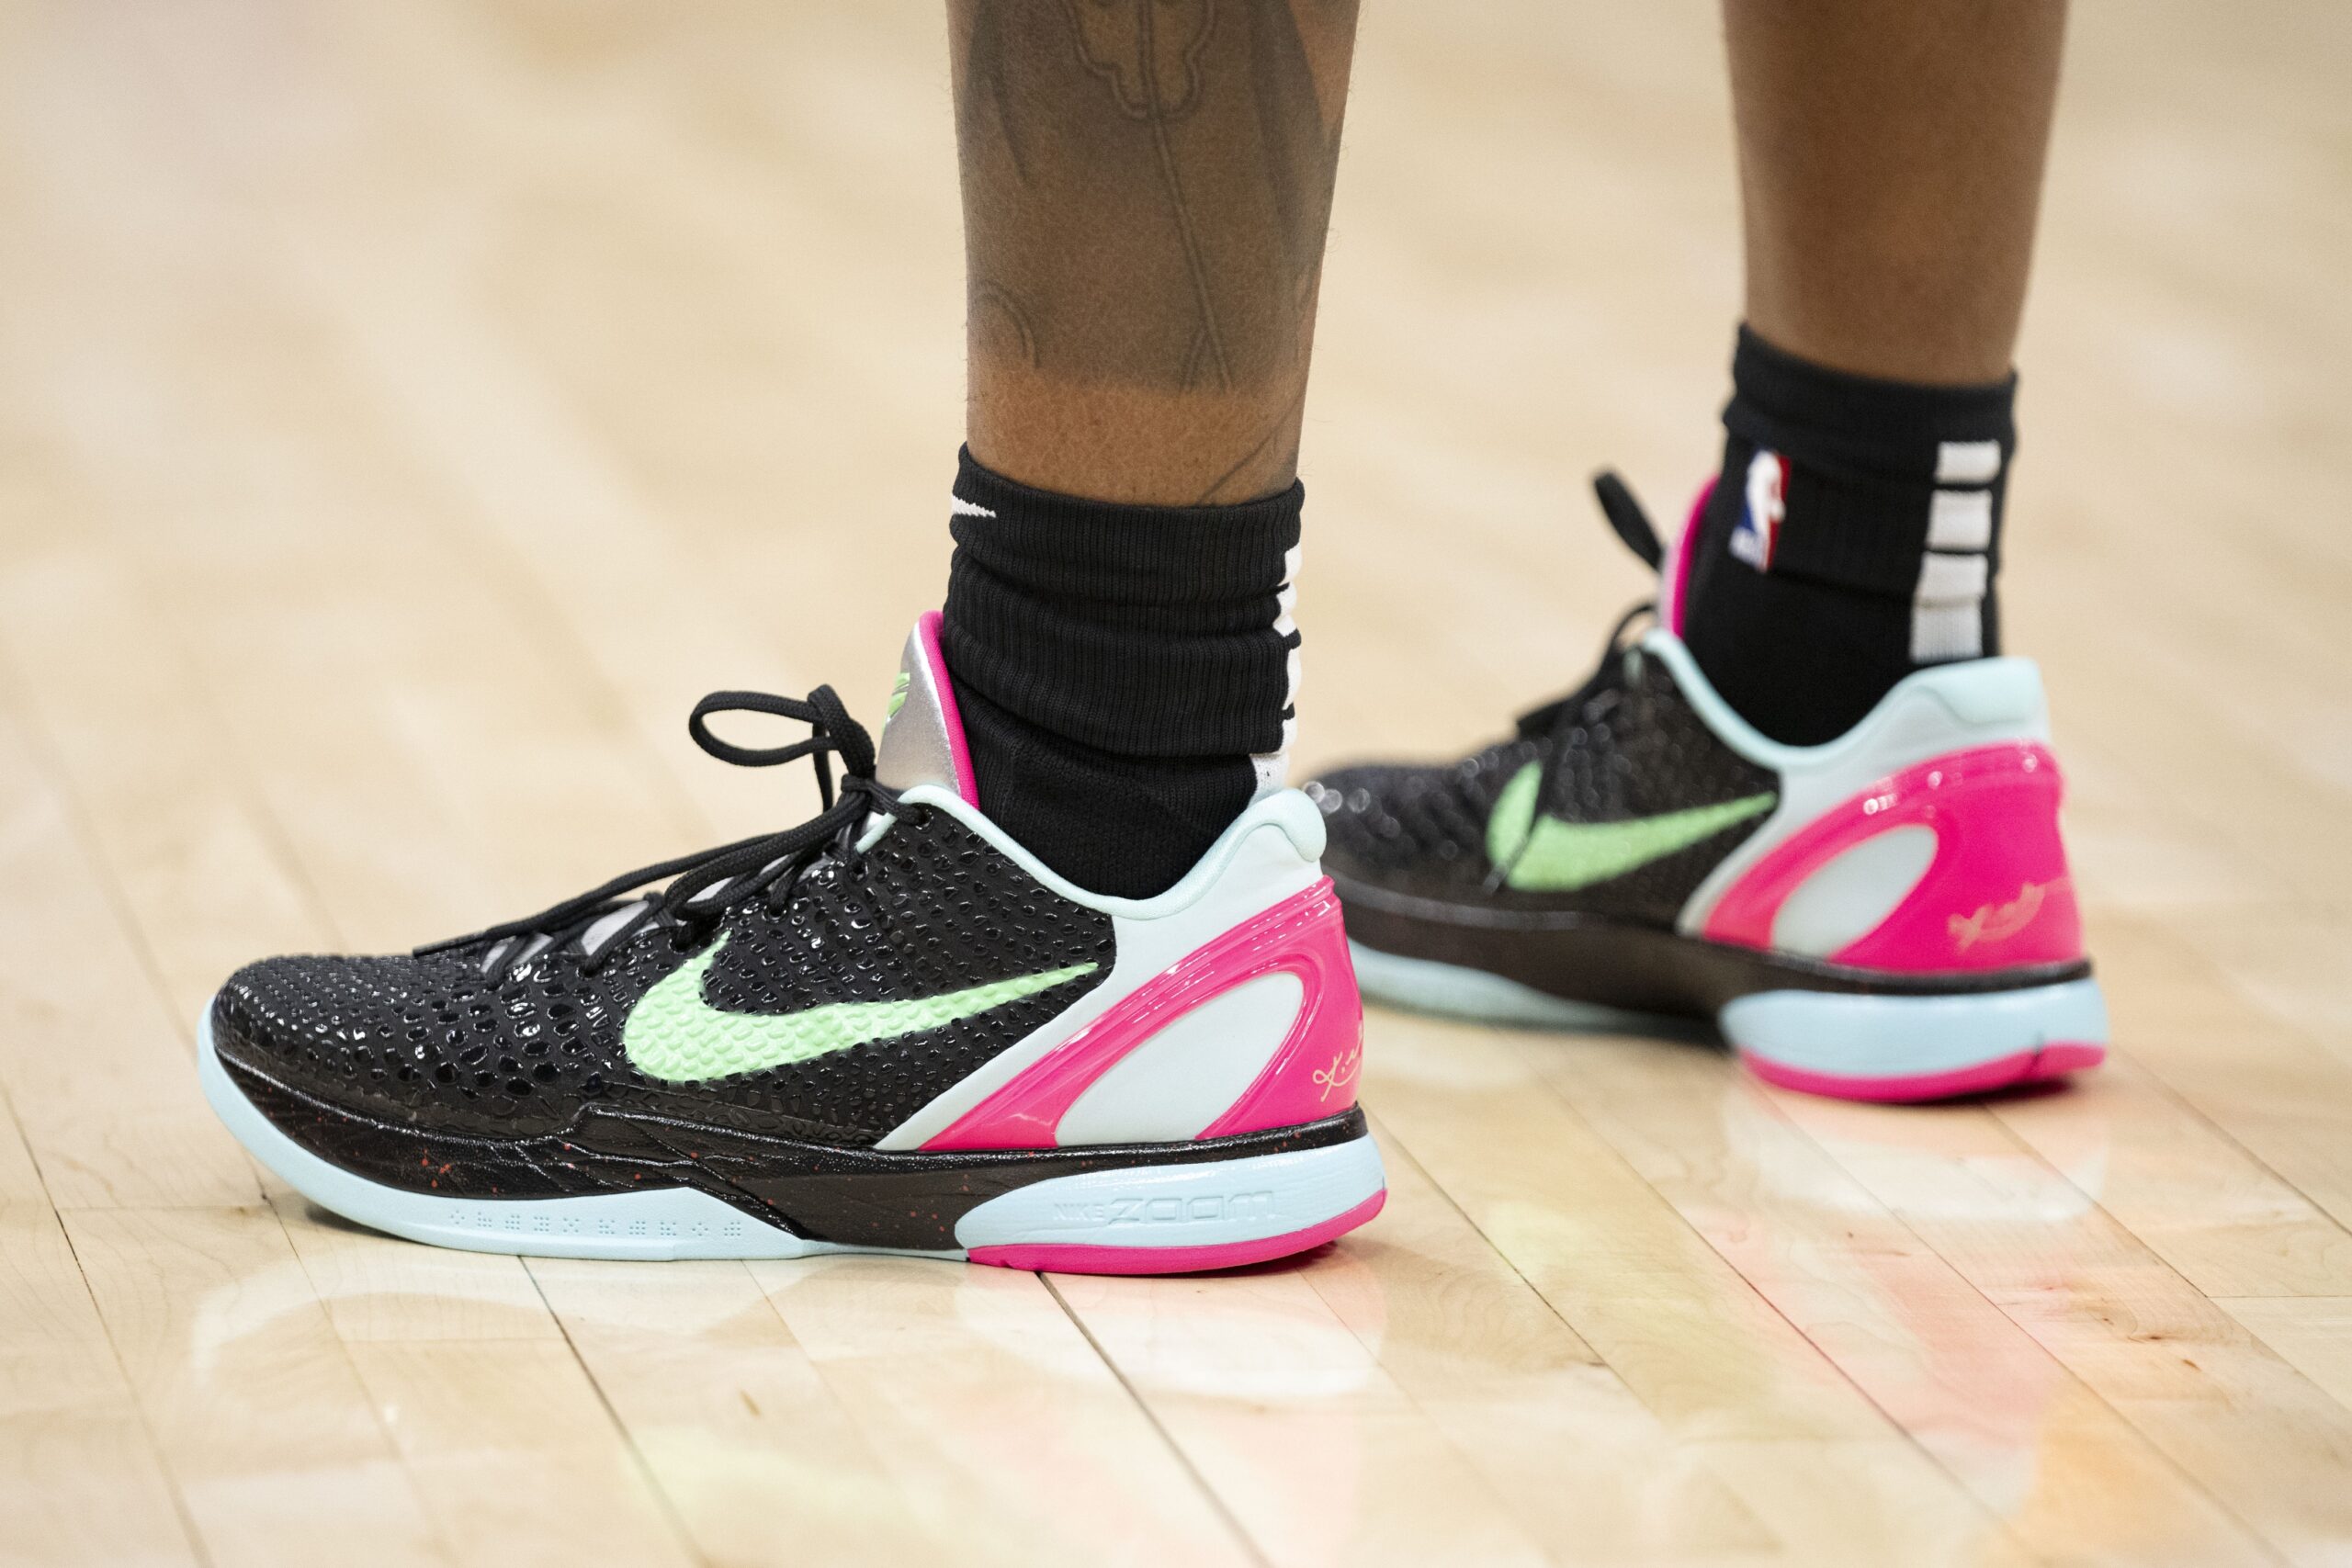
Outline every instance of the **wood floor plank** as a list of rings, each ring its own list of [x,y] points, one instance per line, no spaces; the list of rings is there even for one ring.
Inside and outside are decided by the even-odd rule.
[[[1369,1086],[1388,1131],[1499,1251],[1684,1444],[1696,1450],[1774,1535],[1782,1551],[1800,1560],[1870,1562],[1872,1553],[2018,1555],[2000,1526],[1694,1232],[1670,1204],[1551,1093],[1517,1040],[1493,1032],[1383,1012],[1367,1055]],[[1850,1483],[1835,1506],[1814,1468],[1828,1461]]]
[[[481,278],[447,266],[432,236],[478,197],[441,179],[438,163],[462,147],[470,167],[493,145],[506,155],[503,180],[531,187],[544,161],[560,164],[575,192],[608,189],[614,150],[661,143],[662,125],[632,121],[633,137],[522,137],[499,107],[514,84],[491,75],[504,41],[469,13],[421,6],[393,28],[365,6],[338,7],[325,67],[356,100],[391,92],[387,114],[413,111],[411,78],[382,79],[382,56],[404,57],[433,87],[440,113],[391,135],[355,121],[346,154],[419,172],[415,194],[447,206],[421,227],[364,204],[324,201],[301,170],[248,157],[257,128],[298,107],[248,93],[213,93],[208,73],[238,69],[221,51],[233,31],[206,25],[201,7],[153,17],[158,52],[214,122],[216,145],[191,151],[198,176],[238,191],[254,225],[279,237],[269,256],[274,286],[329,330],[398,438],[431,468],[456,529],[470,536],[474,560],[513,564],[528,581],[503,584],[510,604],[526,598],[533,629],[575,669],[602,682],[613,721],[633,726],[641,756],[676,778],[684,796],[731,838],[814,808],[815,790],[800,776],[746,779],[680,754],[677,716],[714,683],[801,691],[823,678],[861,689],[834,665],[807,671],[775,630],[772,602],[708,527],[677,529],[644,492],[627,437],[651,410],[612,430],[582,420],[582,389],[554,374],[546,351],[566,351],[581,334],[532,342],[484,296]],[[533,310],[565,295],[590,236],[550,237],[546,273],[519,299]],[[865,692],[882,690],[904,631],[869,635]],[[687,164],[662,169],[661,189],[693,188],[706,173]],[[616,367],[628,386],[643,387],[642,360]],[[616,324],[643,314],[582,303]],[[663,288],[649,304],[703,296]],[[805,564],[786,563],[780,581],[800,579]],[[822,596],[802,595],[811,614],[823,611]]]
[[[526,0],[191,0],[16,7],[0,26],[0,1558],[31,1561],[1334,1561],[1381,1557],[1827,1563],[2331,1560],[2350,1542],[2352,1066],[2341,890],[2352,870],[2352,543],[2338,524],[2352,326],[2344,6],[2281,0],[2257,28],[2199,0],[2079,11],[2025,348],[2030,427],[2002,588],[2008,642],[2044,659],[2068,773],[2075,863],[2116,1019],[2119,1065],[2081,1089],[1960,1111],[1860,1112],[1759,1092],[1678,1048],[1495,1037],[1376,1015],[1368,1072],[1397,1180],[1381,1222],[1301,1266],[1193,1281],[1059,1282],[911,1262],[613,1269],[431,1252],[345,1228],[250,1170],[195,1096],[187,1026],[228,968],[267,950],[399,946],[563,896],[620,865],[802,815],[808,785],[705,765],[676,730],[703,689],[832,682],[871,713],[909,619],[938,600],[964,297],[936,12],[847,5],[566,8]],[[1593,467],[1625,466],[1670,524],[1709,445],[1738,283],[1736,186],[1713,9],[1575,2],[1367,16],[1310,400],[1304,761],[1469,746],[1577,679],[1614,611],[1652,588],[1577,493]]]
[[[2145,1438],[1834,1162],[1718,1050],[1645,1040],[1600,1038],[1525,1043],[1551,1086],[1771,1304],[2040,1559],[2075,1562],[2136,1562],[2166,1551],[2198,1562],[2264,1562],[2269,1553]],[[1908,1124],[1902,1109],[1844,1122],[1853,1133],[1902,1143]]]
[[[966,1562],[1241,1562],[1250,1556],[1235,1529],[1037,1276],[986,1268],[953,1269],[927,1260],[847,1257],[750,1266],[776,1311],[903,1492],[965,1521]]]
[[[2343,961],[2352,950],[2352,909],[2340,903],[2302,902],[2168,911],[2165,919],[2211,959],[2232,986],[2271,1015],[2316,1038],[2346,1063],[2352,1063],[2352,967]]]
[[[2352,1538],[2352,1490],[2339,1484],[2352,1461],[2352,1414],[2334,1403],[1976,1107],[1915,1110],[1897,1140],[1871,1134],[1877,1110],[1786,1094],[1780,1107],[1871,1194],[2233,1515],[2293,1562],[2330,1562]]]
[[[130,567],[110,542],[105,502],[74,468],[70,453],[40,417],[0,393],[0,423],[24,457],[0,487],[0,647],[16,669],[39,672],[19,682],[19,701],[50,746],[99,861],[143,925],[170,931],[170,942],[145,944],[176,1020],[190,1021],[227,973],[254,955],[255,940],[273,952],[317,945],[323,920],[275,840],[234,747],[221,744],[217,717],[164,608],[170,589]]]
[[[2216,1303],[2269,1348],[2348,1409],[2352,1409],[2352,1298],[2281,1297],[2225,1299]]]
[[[2104,1071],[2077,1079],[2066,1093],[2014,1097],[1995,1101],[1988,1109],[2002,1124],[2175,1269],[2209,1295],[2340,1293],[2352,1284],[2352,1234],[2135,1064],[2119,1056]]]
[[[11,1565],[192,1564],[200,1561],[176,1507],[174,1491],[119,1364],[79,1266],[4,1097],[0,1097],[0,1562]],[[92,1506],[89,1482],[105,1476],[104,1506]]]
[[[1279,1565],[1328,1562],[1423,1563],[1449,1556],[1496,1563],[1541,1563],[1547,1556],[1532,1538],[1513,1524],[1498,1498],[1295,1269],[1208,1280],[1057,1276],[1053,1287],[1269,1561]]]
[[[696,1559],[639,1467],[569,1344],[561,1340],[371,1340],[348,1347],[358,1373],[459,1562],[481,1568],[526,1563],[558,1568],[601,1561],[670,1568]]]
[[[1390,1194],[1377,1229],[1314,1258],[1303,1277],[1505,1505],[1523,1530],[1557,1561],[1589,1555],[1618,1562],[1743,1562],[1772,1551],[1773,1537],[1698,1455],[1679,1444],[1619,1377],[1505,1261],[1393,1139],[1385,1141]]]
[[[243,792],[243,772],[232,747],[221,745],[205,687],[193,677],[153,595],[102,525],[76,536],[43,542],[29,530],[6,538],[16,552],[5,638],[20,658],[37,648],[47,655],[44,679],[26,695],[44,724],[58,725],[60,764],[137,928],[141,949],[167,977],[177,1008],[192,1017],[233,964],[270,952],[332,946],[332,919],[302,881],[300,863],[279,855],[267,812]],[[345,1337],[558,1336],[555,1325],[514,1260],[424,1250],[335,1224],[310,1224],[310,1207],[274,1182],[281,1216]],[[128,735],[143,736],[159,744],[153,765],[134,771],[119,766]],[[221,840],[228,864],[174,853],[191,840]]]
[[[562,1339],[563,1334],[519,1258],[429,1247],[364,1229],[330,1213],[273,1179],[269,1201],[312,1288],[342,1340],[350,1343],[453,1340],[471,1343]]]
[[[80,828],[37,764],[20,723],[0,709],[0,877],[30,896],[0,900],[0,1077],[52,1202],[63,1207],[238,1204],[257,1201],[258,1193],[241,1151],[200,1100],[181,1021],[155,991],[144,954],[126,932],[106,888],[79,846]]]
[[[244,1208],[77,1209],[63,1214],[74,1248],[209,1561],[219,1564],[406,1564],[452,1562],[425,1495],[413,1483],[270,1210],[257,1205]]]
[[[747,1269],[733,1262],[635,1264],[535,1259],[530,1273],[694,1543],[708,1562],[732,1565],[860,1564],[958,1561],[967,1548],[971,1522],[927,1490],[901,1487]]]
[[[2352,1065],[2301,1031],[2274,1017],[2221,976],[2214,963],[2157,916],[2113,919],[2102,955],[2104,981],[2114,998],[2117,1039],[2138,1063],[2340,1226],[2352,1227]]]

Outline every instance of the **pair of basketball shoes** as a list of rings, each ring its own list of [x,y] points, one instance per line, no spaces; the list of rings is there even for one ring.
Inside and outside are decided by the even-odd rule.
[[[1709,1018],[1758,1075],[1811,1092],[1878,1100],[1935,1099],[2061,1075],[2101,1059],[2107,1022],[2084,953],[2057,821],[2060,789],[2035,666],[2007,657],[1915,672],[1836,741],[1793,748],[1761,736],[1720,699],[1679,638],[1680,560],[1665,556],[1663,605],[1638,637],[1628,616],[1581,689],[1520,719],[1515,735],[1450,766],[1359,766],[1256,800],[1176,886],[1148,900],[1100,897],[1060,878],[989,818],[930,615],[910,636],[877,752],[829,688],[802,702],[738,692],[705,699],[689,729],[715,756],[755,766],[813,758],[825,809],[803,826],[636,871],[535,917],[401,956],[271,958],[232,976],[200,1024],[200,1073],[227,1126],[277,1174],[327,1208],[390,1234],[463,1248],[609,1258],[777,1257],[879,1248],[1062,1271],[1174,1272],[1245,1264],[1306,1249],[1370,1220],[1385,1198],[1383,1169],[1357,1101],[1364,992],[1409,1007],[1521,1023],[1591,1023],[1611,1010]],[[745,709],[808,722],[809,739],[752,751],[711,734],[711,715]],[[1656,565],[1656,540],[1619,505],[1611,521]]]

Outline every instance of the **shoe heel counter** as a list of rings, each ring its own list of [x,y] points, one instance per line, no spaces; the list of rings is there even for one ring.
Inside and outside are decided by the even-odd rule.
[[[920,1146],[928,1149],[1061,1146],[1189,1141],[1295,1125],[1340,1113],[1353,1105],[1362,1049],[1362,1005],[1336,895],[1328,878],[1227,929],[1151,975],[1073,1032],[1053,1042]]]
[[[1363,1040],[1363,1008],[1335,889],[1320,870],[1321,813],[1295,790],[1255,804],[1186,881],[1153,901],[1101,900],[1113,918],[1118,954],[1110,978],[1093,993],[945,1091],[879,1141],[884,1149],[977,1149],[1179,1142],[1281,1128],[1338,1115],[1354,1105]]]
[[[1947,751],[1895,772],[1806,822],[1751,865],[1716,903],[1702,926],[1709,940],[1820,957],[1839,964],[1904,973],[1973,972],[2076,962],[2084,956],[2079,913],[2058,819],[2064,784],[2055,757],[2041,741],[2021,739]]]
[[[1274,974],[1292,975],[1301,987],[1298,1007],[1289,1028],[1258,1076],[1200,1135],[1218,1137],[1300,1124],[1344,1112],[1356,1103],[1363,1039],[1363,1010],[1338,897],[1328,877],[1291,904],[1268,912],[1271,918],[1234,932],[1235,949],[1217,960],[1238,976],[1231,985]]]

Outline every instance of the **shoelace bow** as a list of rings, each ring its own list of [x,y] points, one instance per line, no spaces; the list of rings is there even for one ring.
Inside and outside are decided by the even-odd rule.
[[[671,921],[690,927],[712,925],[727,908],[783,884],[786,897],[821,847],[847,859],[869,813],[893,811],[898,795],[874,779],[875,750],[868,734],[849,714],[832,687],[820,685],[803,701],[759,692],[722,691],[704,696],[689,715],[688,733],[711,756],[741,767],[774,767],[808,757],[816,771],[822,810],[802,825],[640,867],[535,915],[414,950],[420,957],[513,940],[513,952],[495,954],[502,972],[530,953],[551,950],[584,936],[593,926],[628,907],[627,897],[667,877],[662,893],[639,900],[637,910],[582,957],[582,970],[591,973],[648,922]],[[717,736],[707,727],[711,715],[752,712],[807,723],[812,732],[807,739],[774,748],[743,748]],[[843,777],[837,795],[831,769],[836,757]]]

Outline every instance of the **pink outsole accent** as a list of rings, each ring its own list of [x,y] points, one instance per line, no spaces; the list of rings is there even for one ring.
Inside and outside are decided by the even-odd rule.
[[[1386,1195],[1385,1189],[1338,1216],[1295,1231],[1257,1239],[1203,1246],[1136,1247],[1049,1243],[984,1246],[970,1249],[967,1258],[974,1263],[1026,1270],[1081,1274],[1139,1275],[1190,1273],[1242,1267],[1295,1255],[1327,1243],[1367,1223],[1382,1210]]]
[[[944,728],[956,776],[957,792],[967,804],[977,809],[980,808],[976,775],[954,688],[940,646],[939,631],[943,619],[941,611],[926,611],[917,621],[918,635],[930,665],[940,715]]]
[[[1785,903],[1814,874],[1865,840],[1900,826],[1925,825],[1933,829],[1937,845],[1928,869],[1894,909],[1869,931],[1828,956],[1840,964],[1905,973],[1965,972],[2076,960],[2082,956],[2080,920],[2056,819],[2063,787],[2055,758],[2039,743],[2011,742],[1948,753],[1901,770],[1804,824],[1763,856],[1728,888],[1705,918],[1708,940],[1761,950],[1771,946],[1773,923]]]
[[[1211,1138],[1300,1124],[1345,1111],[1355,1102],[1354,1081],[1361,1057],[1363,1012],[1336,894],[1328,878],[1220,935],[1143,984],[1035,1061],[923,1145],[926,1150],[1055,1147],[1058,1124],[1070,1107],[1106,1071],[1182,1014],[1249,980],[1278,971],[1296,975],[1303,991],[1295,1021],[1258,1077],[1200,1136]]]
[[[1663,576],[1663,600],[1657,618],[1666,630],[1679,637],[1682,634],[1688,586],[1696,543],[1698,525],[1714,491],[1716,480],[1712,479],[1702,486],[1693,502],[1681,533],[1671,547]]]
[[[1757,1076],[1778,1086],[1822,1097],[1871,1102],[1918,1102],[1961,1098],[2059,1078],[2099,1066],[2106,1057],[2106,1046],[2094,1043],[2053,1043],[1970,1066],[1929,1074],[1860,1077],[1825,1073],[1785,1066],[1746,1052],[1739,1053],[1744,1062]]]

